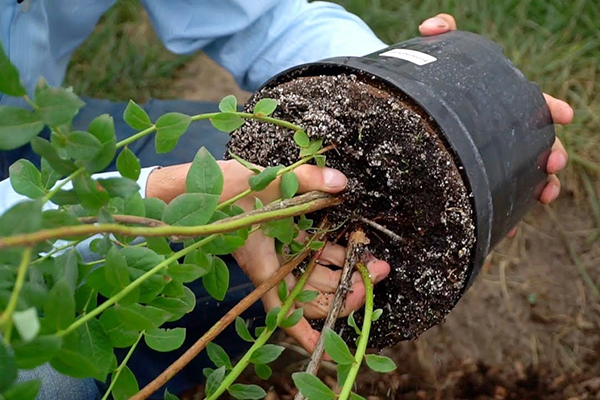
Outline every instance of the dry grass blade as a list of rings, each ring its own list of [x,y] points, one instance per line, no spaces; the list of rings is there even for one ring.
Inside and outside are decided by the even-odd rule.
[[[556,216],[551,207],[545,205],[544,208],[551,218],[555,224],[567,248],[569,255],[573,262],[577,267],[579,271],[581,278],[590,289],[593,295],[597,298],[600,294],[600,291],[595,283],[588,273],[586,267],[581,261],[567,233],[562,225]]]

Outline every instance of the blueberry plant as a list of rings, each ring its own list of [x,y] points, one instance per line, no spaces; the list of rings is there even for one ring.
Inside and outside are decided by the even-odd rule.
[[[0,46],[0,93],[23,99],[23,107],[0,106],[0,150],[12,150],[28,144],[41,158],[40,168],[24,158],[14,163],[9,169],[12,188],[25,198],[0,215],[0,400],[34,400],[42,382],[36,380],[24,381],[17,379],[18,371],[32,369],[47,363],[61,373],[78,378],[93,378],[107,384],[103,399],[147,398],[203,349],[215,366],[204,370],[206,399],[215,399],[226,393],[238,399],[259,399],[267,395],[260,386],[235,383],[241,372],[251,364],[259,378],[268,379],[272,371],[268,365],[280,356],[284,348],[267,342],[277,329],[291,327],[303,317],[302,308],[290,312],[294,303],[314,301],[318,293],[302,290],[332,228],[325,221],[316,227],[304,214],[341,203],[341,199],[317,191],[297,196],[298,182],[293,169],[308,162],[325,165],[327,148],[319,141],[311,141],[301,127],[270,117],[278,103],[271,99],[260,100],[251,113],[239,112],[234,96],[228,96],[219,103],[220,112],[192,116],[169,112],[153,122],[142,108],[130,100],[122,118],[138,133],[117,142],[112,116],[104,114],[94,119],[85,131],[72,129],[71,121],[84,104],[70,89],[49,86],[41,78],[31,98],[20,82],[19,74]],[[299,160],[291,165],[260,169],[231,153],[236,160],[254,173],[249,180],[249,189],[226,201],[219,202],[225,179],[214,157],[202,147],[192,162],[186,181],[186,191],[168,204],[156,198],[141,198],[137,182],[141,169],[139,161],[128,145],[153,133],[157,153],[170,152],[193,121],[209,120],[215,128],[228,133],[241,127],[247,118],[288,128],[299,149]],[[243,246],[250,233],[260,229],[274,239],[286,261],[279,271],[232,309],[181,358],[141,391],[135,377],[126,364],[142,340],[157,353],[177,350],[187,337],[185,328],[164,329],[163,324],[177,320],[194,309],[197,300],[187,284],[200,279],[210,296],[222,301],[229,287],[229,270],[221,257]],[[362,398],[351,391],[363,359],[375,371],[388,372],[396,368],[390,359],[375,354],[365,355],[371,321],[381,316],[381,310],[373,310],[372,282],[362,261],[354,263],[364,280],[367,296],[362,327],[357,326],[351,314],[348,321],[358,335],[355,354],[332,328],[324,328],[321,344],[337,365],[340,394],[335,393],[311,372],[296,372],[292,377],[301,394],[308,399]],[[276,285],[283,305],[268,312],[265,325],[251,334],[240,314]],[[225,350],[211,341],[232,322],[241,339],[252,343],[250,350],[234,365]],[[279,177],[282,199],[266,205],[257,200],[255,210],[245,211],[235,202],[267,187]],[[296,286],[290,292],[282,279],[304,261],[306,267]],[[120,177],[100,178],[94,175],[108,167],[115,158]],[[82,258],[77,248],[86,245],[98,258],[91,260]],[[127,355],[118,362],[114,349],[129,348]],[[308,231],[307,240],[298,240],[299,231]],[[50,132],[49,141],[39,136],[45,128]],[[181,250],[174,251],[170,243],[183,243]],[[164,399],[176,399],[175,395],[164,391]]]

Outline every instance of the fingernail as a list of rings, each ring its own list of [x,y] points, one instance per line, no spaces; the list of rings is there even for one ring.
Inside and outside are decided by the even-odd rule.
[[[564,169],[566,167],[567,163],[567,158],[564,153],[559,153],[557,170],[561,170]]]
[[[323,173],[323,177],[325,185],[329,188],[334,189],[344,188],[346,186],[347,180],[344,174],[337,170],[330,168],[324,168]]]
[[[448,27],[448,23],[443,19],[438,17],[434,17],[426,20],[422,23],[420,27],[432,29],[437,28],[446,28]]]
[[[560,190],[559,187],[553,184],[552,184],[550,188],[550,192],[549,196],[550,198],[550,202],[554,201],[559,195]]]

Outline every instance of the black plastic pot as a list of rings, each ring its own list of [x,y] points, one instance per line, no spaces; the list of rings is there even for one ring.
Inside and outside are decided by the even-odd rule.
[[[546,180],[545,166],[555,135],[549,110],[539,88],[528,80],[504,55],[500,46],[483,37],[467,32],[456,31],[437,36],[414,38],[363,57],[340,57],[295,67],[276,76],[264,86],[272,87],[301,76],[329,75],[351,73],[367,78],[375,77],[392,87],[397,88],[413,100],[435,121],[449,148],[453,151],[457,164],[464,167],[463,178],[473,193],[472,203],[475,211],[476,245],[469,280],[470,285],[482,266],[485,258],[491,250],[530,209],[536,201]]]

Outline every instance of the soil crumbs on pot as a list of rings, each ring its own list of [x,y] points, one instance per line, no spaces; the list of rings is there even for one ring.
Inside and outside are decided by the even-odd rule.
[[[368,84],[352,75],[299,78],[259,93],[249,102],[248,109],[260,98],[273,98],[280,103],[273,116],[303,126],[311,140],[323,139],[323,147],[333,143],[337,147],[327,153],[327,166],[342,170],[349,179],[344,204],[328,211],[328,218],[335,224],[350,220],[350,229],[358,224],[351,215],[358,215],[384,226],[404,238],[400,243],[380,231],[362,224],[370,241],[369,249],[375,256],[388,262],[393,267],[390,276],[375,287],[375,307],[384,309],[383,316],[373,325],[370,345],[377,348],[393,345],[399,341],[414,338],[430,327],[442,321],[459,299],[468,274],[475,237],[469,193],[451,156],[438,136],[433,122],[399,94],[392,94],[372,84]],[[264,166],[289,165],[298,160],[298,149],[293,140],[293,131],[269,124],[251,121],[232,134],[228,149],[246,160]],[[352,328],[344,329],[344,335],[350,338]],[[340,319],[338,328],[346,323]]]

